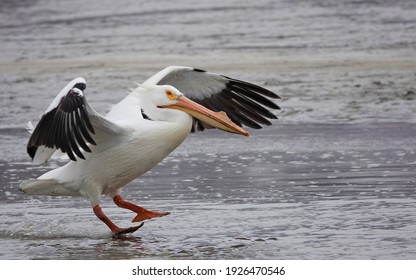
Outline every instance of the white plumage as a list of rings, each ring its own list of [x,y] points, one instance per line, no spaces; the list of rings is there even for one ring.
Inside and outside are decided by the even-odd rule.
[[[261,124],[271,124],[266,118],[277,118],[264,107],[280,108],[265,97],[278,98],[274,93],[255,85],[223,76],[188,67],[170,66],[150,78],[131,92],[104,116],[96,112],[88,103],[85,97],[86,81],[82,78],[75,79],[63,88],[52,102],[33,131],[28,144],[28,152],[34,163],[45,163],[56,151],[66,153],[70,159],[67,164],[44,174],[36,179],[23,181],[19,187],[25,193],[35,195],[53,195],[86,196],[91,202],[94,212],[110,229],[115,235],[136,231],[141,225],[124,229],[115,225],[102,211],[99,205],[101,196],[106,195],[110,196],[118,206],[137,212],[134,222],[170,214],[166,212],[153,212],[123,200],[120,194],[121,187],[150,170],[181,144],[191,131],[214,127],[230,132],[249,135],[240,127],[244,124],[259,129]],[[225,111],[231,119],[223,112],[215,112],[210,110]]]

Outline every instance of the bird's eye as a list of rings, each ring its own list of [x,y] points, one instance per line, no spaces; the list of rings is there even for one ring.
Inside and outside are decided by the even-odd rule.
[[[177,98],[177,96],[170,90],[165,90],[166,95],[169,99],[174,100],[178,99]]]

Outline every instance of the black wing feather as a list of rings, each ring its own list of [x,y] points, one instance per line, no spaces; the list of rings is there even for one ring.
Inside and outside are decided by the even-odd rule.
[[[233,90],[229,90],[231,91],[227,91],[228,98],[230,98],[234,100],[247,108],[248,108],[254,112],[256,112],[261,115],[268,118],[272,119],[276,119],[277,117],[272,113],[264,107],[259,104],[250,98],[247,97],[240,92]]]
[[[76,161],[76,156],[84,160],[85,158],[80,148],[87,152],[92,152],[87,143],[97,145],[91,135],[95,133],[87,112],[85,98],[82,92],[85,88],[85,84],[81,83],[77,83],[61,100],[57,106],[44,114],[34,130],[28,143],[27,150],[32,159],[35,157],[38,146],[44,146],[48,148],[59,149],[68,155],[71,160]]]
[[[230,84],[233,84],[238,85],[243,88],[247,88],[247,89],[252,91],[257,92],[270,98],[279,99],[281,98],[276,94],[264,88],[254,84],[247,82],[231,78],[227,77],[223,76],[228,79]]]
[[[262,125],[271,125],[271,122],[266,119],[277,119],[277,117],[264,106],[274,109],[280,109],[277,105],[260,95],[259,93],[251,91],[247,88],[241,87],[244,85],[236,86],[234,82],[233,84],[227,84],[226,88],[219,93],[204,99],[195,101],[208,108],[215,111],[225,111],[231,120],[240,126],[245,125],[251,128],[258,129],[262,128]],[[194,124],[193,131],[200,130],[208,126],[195,119]],[[276,94],[274,98],[279,98]]]
[[[234,100],[229,98],[228,99],[226,95],[219,95],[215,97],[215,99],[217,103],[223,104],[221,110],[227,112],[227,114],[237,125],[242,126],[240,125],[245,125],[251,128],[258,129],[262,127],[259,124],[254,121],[248,116],[242,112],[241,111],[241,105]]]
[[[261,128],[260,124],[267,125],[271,125],[271,122],[269,121],[264,117],[255,111],[243,105],[234,99],[233,98],[233,93],[228,90],[224,90],[223,96],[228,98],[228,100],[232,100],[232,103],[235,108],[234,110],[236,110],[240,112],[249,118],[252,122],[256,124],[254,128]]]
[[[280,107],[276,104],[258,93],[257,92],[248,90],[248,88],[243,87],[242,84],[239,84],[232,81],[230,81],[228,87],[235,92],[241,93],[243,95],[263,105],[273,109],[280,109]]]
[[[75,129],[74,131],[74,135],[78,144],[79,144],[81,148],[87,152],[91,152],[91,149],[89,148],[81,134],[80,129]],[[75,126],[79,126],[83,124],[82,120],[80,118],[79,114],[73,114],[74,122],[77,125]]]

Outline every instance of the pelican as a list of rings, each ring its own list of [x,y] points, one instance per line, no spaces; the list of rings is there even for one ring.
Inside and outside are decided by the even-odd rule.
[[[169,66],[139,85],[117,104],[113,105],[106,115],[101,115],[90,106],[85,96],[86,82],[84,78],[77,78],[68,83],[58,94],[41,117],[36,127],[32,127],[31,135],[27,147],[27,151],[34,164],[46,163],[55,153],[63,153],[69,158],[66,164],[48,172],[35,179],[25,180],[20,185],[20,190],[29,195],[70,196],[84,196],[90,200],[94,214],[109,227],[113,235],[132,233],[142,226],[143,222],[137,226],[120,228],[105,215],[100,206],[100,200],[103,195],[109,196],[118,207],[127,209],[136,213],[133,223],[167,215],[170,212],[158,212],[149,210],[125,200],[121,195],[121,188],[154,167],[183,142],[189,133],[207,128],[217,128],[232,133],[248,136],[248,132],[242,128],[243,125],[253,128],[261,128],[261,125],[271,125],[270,119],[278,118],[268,108],[281,109],[268,98],[276,99],[281,97],[260,86],[225,76],[190,67],[178,66]]]

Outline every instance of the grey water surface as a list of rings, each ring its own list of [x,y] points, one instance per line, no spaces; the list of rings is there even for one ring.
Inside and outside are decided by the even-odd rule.
[[[416,259],[416,65],[416,3],[412,1],[179,1],[44,1],[0,1],[0,259]],[[184,143],[153,170],[130,183],[122,191],[126,199],[152,210],[169,211],[172,215],[148,221],[137,233],[113,239],[106,226],[96,218],[86,198],[26,196],[18,191],[19,183],[65,163],[58,159],[43,165],[32,165],[25,149],[29,134],[25,131],[26,121],[36,122],[60,89],[71,79],[83,75],[87,80],[86,97],[95,109],[103,113],[138,83],[168,65],[189,65],[261,85],[279,94],[283,98],[276,101],[282,108],[272,126],[250,131],[248,138],[214,130],[190,135]],[[130,226],[134,213],[116,207],[109,198],[103,198],[102,207],[106,214],[120,226]]]

